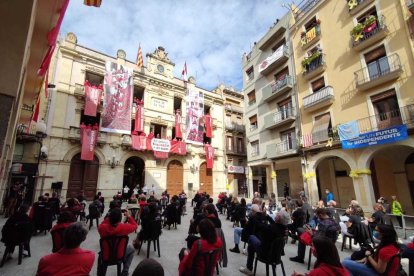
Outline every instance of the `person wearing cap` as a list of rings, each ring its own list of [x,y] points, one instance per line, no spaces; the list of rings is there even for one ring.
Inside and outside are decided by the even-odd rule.
[[[235,247],[230,249],[229,250],[234,253],[240,253],[239,244],[242,237],[246,243],[250,235],[252,235],[255,233],[255,229],[259,222],[263,221],[264,217],[258,204],[252,204],[251,209],[251,211],[248,217],[248,220],[244,228],[239,227],[235,227],[234,230],[234,239]]]

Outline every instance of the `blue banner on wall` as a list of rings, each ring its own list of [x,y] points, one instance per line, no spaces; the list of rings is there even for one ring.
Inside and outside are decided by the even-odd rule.
[[[408,139],[406,124],[397,126],[377,131],[360,134],[359,137],[351,140],[342,140],[342,148],[346,149],[359,148],[390,143],[391,143],[403,140]]]

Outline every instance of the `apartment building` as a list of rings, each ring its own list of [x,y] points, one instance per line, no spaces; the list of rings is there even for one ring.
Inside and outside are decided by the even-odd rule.
[[[290,194],[294,197],[298,197],[298,193],[303,189],[302,167],[298,141],[300,126],[298,119],[299,112],[297,106],[295,84],[296,80],[294,64],[292,57],[293,50],[290,44],[290,33],[289,29],[291,18],[291,14],[286,14],[282,19],[278,19],[265,35],[254,45],[250,53],[243,56],[243,93],[245,97],[245,109],[244,118],[246,129],[249,189],[251,194],[257,191],[263,196],[273,193],[282,197],[284,184],[290,186]]]
[[[411,1],[363,0],[336,1],[330,0],[305,0],[297,6],[292,7],[293,24],[289,28],[296,71],[296,88],[301,121],[305,187],[313,202],[325,197],[325,188],[331,190],[339,207],[346,207],[351,199],[355,199],[367,210],[372,210],[372,206],[380,196],[389,200],[395,194],[407,212],[413,214],[414,182],[414,144],[413,131],[414,123],[413,64],[412,16],[413,6]]]

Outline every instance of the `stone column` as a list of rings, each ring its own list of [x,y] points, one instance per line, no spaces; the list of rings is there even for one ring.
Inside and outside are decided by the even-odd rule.
[[[364,174],[359,177],[355,177],[353,180],[354,187],[356,198],[356,199],[365,212],[366,211],[372,212],[372,207],[375,202],[376,202],[375,197],[375,195],[372,184],[371,176],[366,174]]]
[[[272,161],[270,174],[271,176],[272,192],[275,193],[276,199],[278,198],[277,184],[277,180],[276,169],[273,162]],[[272,177],[272,175],[275,175],[275,177]]]

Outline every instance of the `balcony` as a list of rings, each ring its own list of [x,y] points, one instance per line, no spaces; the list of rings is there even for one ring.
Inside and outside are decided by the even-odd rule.
[[[234,105],[228,104],[225,105],[225,110],[227,111],[234,112],[238,113],[243,114],[244,111],[242,107]]]
[[[307,80],[309,80],[319,75],[325,71],[326,67],[326,65],[324,59],[323,54],[319,52],[315,52],[310,56],[306,58],[302,61],[302,65],[304,69],[303,74],[302,72],[303,77]]]
[[[286,29],[286,27],[281,25],[281,21],[279,24],[277,24],[271,28],[267,34],[258,42],[259,46],[258,46],[261,51],[263,51],[270,47],[271,46],[285,33]]]
[[[413,14],[414,14],[414,1],[412,0],[407,0],[407,7],[409,11]]]
[[[310,112],[321,108],[327,106],[331,105],[334,101],[334,94],[333,87],[331,86],[327,86],[303,98],[303,106],[306,111]]]
[[[303,17],[307,14],[320,2],[322,2],[322,0],[303,0],[303,1],[299,3],[297,7],[295,9],[292,5],[292,8],[291,6],[292,12],[296,21],[300,20]]]
[[[282,46],[275,50],[275,52],[270,56],[265,59],[259,66],[259,73],[265,75],[272,71],[276,68],[285,63],[289,58],[289,50],[287,46],[286,45],[282,45]]]
[[[320,40],[321,31],[320,26],[320,24],[318,24],[314,26],[306,32],[304,32],[301,34],[301,38],[300,42],[303,50],[305,50],[309,48],[313,45]]]
[[[250,132],[253,132],[257,130],[258,129],[258,125],[256,124],[251,124],[250,127]]]
[[[293,86],[293,78],[288,75],[284,75],[286,76],[282,79],[268,85],[262,89],[263,101],[268,102],[278,97],[291,90]]]
[[[294,122],[296,118],[296,112],[294,108],[290,107],[291,108],[284,109],[280,111],[267,115],[264,118],[264,128],[267,129],[273,129]]]
[[[80,129],[81,128],[77,127],[70,126],[69,132],[68,139],[73,142],[80,142]],[[105,132],[101,132],[101,131],[98,133],[97,144],[105,144],[107,141],[107,133]]]
[[[352,45],[353,49],[357,51],[361,51],[382,40],[388,35],[388,29],[386,25],[383,20],[376,20],[373,24],[362,29],[363,28],[359,25],[356,26],[351,33],[355,31],[355,34],[351,35]]]
[[[401,63],[398,54],[393,54],[381,58],[368,64],[368,66],[354,73],[355,76],[356,88],[361,91],[367,90],[391,81],[398,79],[401,75],[403,71]]]
[[[373,0],[348,0],[347,3],[349,9],[349,13],[350,15],[354,15],[358,13],[358,12],[362,10],[369,5],[375,1]]]
[[[244,133],[245,131],[245,126],[241,124],[234,123],[228,122],[225,123],[225,128],[227,131],[236,132]]]
[[[290,140],[287,140],[280,143],[273,143],[266,146],[267,157],[272,159],[288,155],[297,154],[298,144],[295,138]]]

